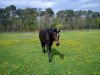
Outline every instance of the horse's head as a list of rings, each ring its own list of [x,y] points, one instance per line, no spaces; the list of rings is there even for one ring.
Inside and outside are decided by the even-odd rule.
[[[60,44],[59,40],[60,34],[59,36],[60,28],[59,30],[55,29],[52,31],[54,31],[53,34],[54,41],[56,42],[56,46],[59,46]]]

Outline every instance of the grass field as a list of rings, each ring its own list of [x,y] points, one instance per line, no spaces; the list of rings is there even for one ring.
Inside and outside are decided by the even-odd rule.
[[[52,47],[52,63],[49,63],[48,61],[48,57],[47,53],[42,53],[42,51],[40,43],[37,32],[11,33],[0,33],[0,75],[100,75],[100,30],[89,30],[91,31],[86,30],[83,30],[79,31],[61,31],[60,36],[60,45],[58,48],[54,43]]]

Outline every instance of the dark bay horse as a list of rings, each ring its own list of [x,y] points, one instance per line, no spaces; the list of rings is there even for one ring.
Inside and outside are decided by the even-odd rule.
[[[54,40],[56,42],[56,46],[59,46],[60,42],[59,44],[59,38],[60,34],[59,36],[60,29],[58,30],[55,28],[46,28],[48,29],[43,29],[39,31],[39,37],[41,44],[43,52],[45,53],[45,45],[47,48],[49,60],[50,63],[51,61],[51,48]]]

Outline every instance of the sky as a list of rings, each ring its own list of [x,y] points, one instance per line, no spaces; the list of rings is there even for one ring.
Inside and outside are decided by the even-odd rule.
[[[24,8],[28,7],[33,8],[40,8],[45,9],[49,7],[52,8],[55,13],[58,11],[63,10],[69,9],[76,10],[90,10],[100,12],[100,0],[0,0],[0,8],[4,8],[10,5],[14,5],[18,8]]]

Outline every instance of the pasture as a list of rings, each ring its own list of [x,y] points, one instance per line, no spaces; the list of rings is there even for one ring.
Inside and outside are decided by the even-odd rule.
[[[41,47],[38,35],[38,32],[34,32],[14,33],[0,33],[0,75],[100,75],[100,30],[83,30],[77,31],[73,30],[75,31],[61,31],[60,34],[60,46],[57,47],[54,42],[53,44],[52,49],[52,63],[49,63],[48,61],[48,57],[47,52],[44,54]]]

